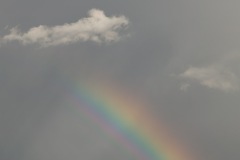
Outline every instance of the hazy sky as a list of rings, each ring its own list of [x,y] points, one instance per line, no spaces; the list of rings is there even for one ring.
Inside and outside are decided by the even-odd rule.
[[[239,10],[240,2],[236,0],[204,0],[200,1],[188,0],[123,0],[119,1],[105,0],[64,0],[2,0],[0,4],[0,143],[0,159],[7,160],[114,160],[122,160],[126,158],[118,148],[97,134],[93,124],[83,122],[78,118],[72,115],[66,108],[67,103],[63,95],[63,87],[59,79],[59,75],[64,75],[70,79],[77,77],[86,80],[103,74],[105,79],[143,95],[152,106],[148,108],[165,120],[172,129],[187,145],[194,152],[206,160],[238,160],[240,156],[240,98],[240,46],[240,27]]]

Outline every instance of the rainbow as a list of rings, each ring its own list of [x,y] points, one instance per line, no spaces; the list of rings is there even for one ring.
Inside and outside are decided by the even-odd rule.
[[[173,136],[169,134],[167,127],[162,124],[159,118],[154,118],[153,114],[147,111],[148,105],[144,104],[142,99],[134,97],[131,92],[110,83],[105,84],[100,82],[94,83],[92,82],[87,84],[79,83],[71,83],[70,88],[68,85],[67,90],[68,96],[74,105],[78,106],[79,110],[78,112],[84,113],[88,118],[99,126],[106,134],[111,135],[112,138],[138,160],[193,160],[192,155],[184,150],[182,146],[177,143]]]

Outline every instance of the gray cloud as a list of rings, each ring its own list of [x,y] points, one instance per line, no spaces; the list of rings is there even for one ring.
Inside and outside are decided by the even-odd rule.
[[[187,90],[190,86],[190,84],[186,83],[184,84],[182,84],[180,88],[180,90],[184,91],[188,91]]]
[[[121,39],[123,33],[135,35],[128,39],[106,47],[90,40],[85,43],[81,40],[68,45],[62,44],[58,47],[50,47],[42,49],[35,49],[30,46],[41,47],[39,42],[24,44],[20,40],[5,41],[0,48],[0,96],[1,103],[0,122],[1,131],[0,140],[0,159],[23,160],[72,160],[76,159],[93,160],[115,160],[136,159],[135,157],[127,154],[124,147],[115,143],[111,137],[99,129],[96,125],[84,119],[76,111],[78,106],[73,106],[64,95],[65,91],[62,81],[75,80],[83,81],[104,79],[129,90],[136,98],[139,93],[151,104],[145,107],[153,111],[159,121],[163,120],[167,126],[172,129],[178,140],[186,143],[186,149],[190,152],[196,153],[197,160],[213,160],[240,159],[240,132],[239,123],[240,85],[238,91],[226,91],[201,85],[199,80],[179,76],[191,68],[206,69],[213,68],[220,78],[228,72],[233,73],[238,80],[240,80],[239,47],[240,40],[239,1],[233,0],[228,1],[218,0],[189,1],[155,0],[146,1],[142,0],[125,0],[121,1],[95,0],[82,1],[76,0],[52,0],[44,1],[22,0],[0,1],[0,38],[10,34],[9,30],[19,24],[20,34],[28,33],[30,28],[45,25],[49,28],[67,23],[77,22],[79,19],[92,17],[86,14],[92,7],[101,8],[109,19],[113,16],[124,15],[130,20],[130,26],[125,30],[121,27],[116,31]],[[103,45],[111,41],[101,40]],[[231,52],[236,51],[235,57]],[[21,47],[26,45],[31,47]]]
[[[1,38],[1,43],[16,41],[24,45],[31,44],[38,44],[43,47],[54,46],[65,44],[74,43],[80,41],[91,41],[99,43],[104,42],[111,42],[120,40],[121,36],[119,32],[127,27],[130,21],[124,16],[117,16],[107,17],[103,11],[97,9],[93,9],[88,12],[89,17],[80,19],[76,22],[72,23],[68,23],[61,25],[50,27],[52,26],[41,25],[37,27],[30,28],[27,32],[21,32],[17,27],[10,29],[10,34],[6,35]]]

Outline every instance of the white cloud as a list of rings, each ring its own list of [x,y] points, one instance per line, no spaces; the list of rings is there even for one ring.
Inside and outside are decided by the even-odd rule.
[[[237,76],[232,72],[229,70],[224,69],[223,67],[215,66],[209,66],[207,67],[198,68],[192,67],[188,68],[185,72],[180,75],[182,77],[186,79],[189,79],[198,82],[202,85],[213,89],[217,89],[228,92],[229,91],[239,90],[238,80]]]
[[[127,27],[130,21],[124,16],[117,16],[107,17],[103,11],[95,9],[93,9],[88,12],[89,17],[80,19],[76,22],[72,23],[68,23],[61,25],[49,27],[51,26],[41,25],[37,27],[30,28],[27,32],[21,32],[17,27],[10,29],[10,33],[0,38],[1,43],[16,41],[24,45],[31,44],[38,44],[43,47],[54,46],[65,44],[74,43],[80,41],[93,41],[99,43],[104,42],[108,42],[117,41],[122,38],[119,32]]]

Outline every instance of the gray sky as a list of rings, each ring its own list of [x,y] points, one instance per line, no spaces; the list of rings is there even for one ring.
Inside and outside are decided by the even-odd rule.
[[[107,137],[98,134],[94,125],[89,122],[85,122],[72,114],[65,106],[69,104],[64,98],[64,89],[59,79],[59,75],[64,75],[72,79],[79,77],[85,80],[101,74],[108,80],[120,86],[128,88],[136,93],[141,93],[153,106],[148,108],[165,120],[172,129],[200,159],[211,160],[236,160],[240,158],[240,129],[239,125],[240,119],[240,64],[240,31],[239,8],[240,2],[236,0],[204,0],[200,1],[180,0],[123,0],[119,1],[103,0],[89,0],[85,1],[73,0],[64,1],[60,0],[2,0],[0,4],[0,147],[0,159],[9,160],[73,160],[77,159],[90,160],[117,160],[128,159],[121,149],[109,141]],[[95,10],[89,11],[95,8],[100,10]]]

